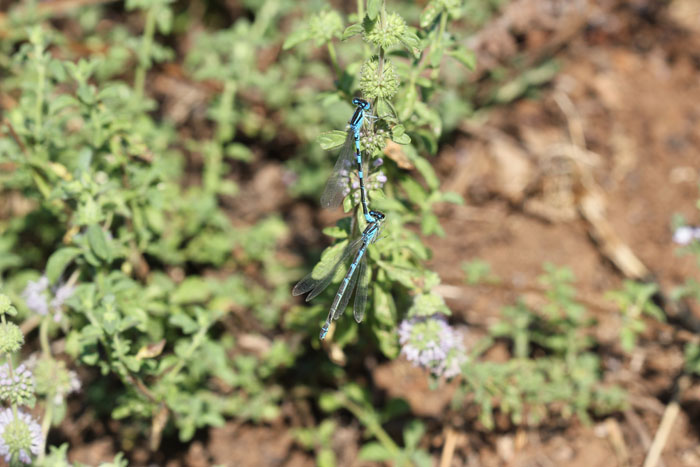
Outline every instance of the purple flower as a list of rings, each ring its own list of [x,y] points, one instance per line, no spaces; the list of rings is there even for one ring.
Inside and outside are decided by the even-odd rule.
[[[75,290],[74,286],[67,284],[62,284],[55,289],[54,296],[50,303],[50,307],[54,313],[54,321],[59,322],[62,317],[62,311],[64,302],[72,296]]]
[[[690,244],[694,240],[700,240],[700,227],[681,226],[674,231],[673,239],[674,243],[681,245],[686,245]]]
[[[399,325],[399,340],[402,347],[401,352],[410,361],[415,365],[429,369],[436,376],[454,377],[460,373],[461,366],[466,359],[465,349],[461,335],[448,324],[445,319],[434,315],[430,317],[418,317],[405,320]]]
[[[37,281],[29,281],[22,294],[28,308],[33,312],[42,316],[46,316],[51,311],[54,315],[54,321],[59,322],[62,316],[62,307],[66,300],[71,297],[75,290],[74,286],[66,284],[61,284],[53,289],[53,297],[50,301],[48,300],[51,294],[49,290],[49,280],[45,275],[40,277]]]
[[[20,365],[11,372],[8,362],[0,366],[0,399],[13,403],[24,404],[31,404],[34,400],[34,377],[30,369],[24,364]]]
[[[12,408],[6,408],[0,412],[0,455],[2,455],[7,463],[11,463],[14,459],[29,465],[32,461],[32,455],[36,456],[39,452],[42,441],[41,427],[30,415],[18,409],[16,419]]]
[[[47,299],[47,290],[50,282],[46,276],[42,276],[36,281],[29,281],[22,293],[22,296],[28,308],[33,312],[42,316],[48,315],[49,310],[48,302]]]
[[[380,156],[379,158],[377,158],[373,161],[373,165],[374,167],[378,167],[382,165],[383,164],[383,160]]]

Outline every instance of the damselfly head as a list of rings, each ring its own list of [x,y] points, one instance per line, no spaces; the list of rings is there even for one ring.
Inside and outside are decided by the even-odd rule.
[[[363,99],[359,98],[353,98],[352,103],[356,106],[360,107],[362,110],[366,111],[370,110],[371,106],[369,102]]]
[[[385,214],[380,211],[373,210],[369,210],[369,215],[376,219],[378,221],[383,221],[385,218]]]

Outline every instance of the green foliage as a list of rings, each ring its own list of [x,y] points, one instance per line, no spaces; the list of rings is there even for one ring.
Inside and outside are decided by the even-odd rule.
[[[621,347],[627,352],[631,352],[636,345],[638,335],[647,328],[643,320],[643,316],[647,315],[659,321],[665,321],[665,316],[663,312],[653,301],[653,297],[658,291],[658,286],[652,283],[647,284],[630,281],[625,281],[622,290],[610,291],[605,296],[614,302],[619,307],[622,317],[622,325],[620,333]]]
[[[133,84],[116,79],[107,56],[74,57],[61,34],[45,22],[30,28],[27,37],[15,36],[16,52],[0,61],[9,74],[4,89],[20,99],[6,112],[0,149],[2,193],[20,195],[28,200],[29,208],[9,221],[0,220],[0,251],[21,252],[0,260],[0,272],[11,296],[19,297],[30,279],[44,273],[53,290],[67,280],[76,286],[66,304],[69,314],[49,316],[41,337],[65,337],[65,352],[76,361],[120,382],[111,393],[102,392],[99,384],[90,389],[97,405],[109,410],[115,419],[135,418],[152,422],[151,440],[158,440],[168,425],[176,428],[182,441],[190,440],[198,428],[222,424],[228,415],[256,421],[275,419],[283,390],[271,380],[280,368],[292,365],[297,351],[281,340],[271,340],[268,350],[252,355],[241,351],[233,338],[222,336],[221,327],[234,309],[252,309],[259,328],[275,328],[288,297],[289,276],[274,257],[274,248],[288,230],[278,216],[262,217],[253,225],[234,227],[216,197],[237,194],[223,157],[250,162],[252,152],[234,139],[237,134],[236,90],[253,85],[256,75],[220,72],[235,61],[255,58],[256,42],[230,52],[206,42],[186,60],[199,70],[196,79],[221,79],[226,90],[219,100],[212,100],[209,113],[217,137],[203,142],[205,163],[201,186],[184,183],[186,153],[198,144],[178,136],[172,124],[152,117],[155,102],[144,97],[147,71],[155,64],[173,58],[171,51],[155,42],[156,34],[167,35],[172,31],[174,16],[170,0],[128,1],[125,8],[143,12],[144,28],[142,36],[96,37],[112,50],[126,44],[125,62],[135,64]],[[263,39],[278,12],[278,2],[266,2],[253,25],[242,25],[209,40],[218,45],[234,36]],[[23,317],[34,310],[29,303],[19,302]],[[206,272],[215,267],[229,271],[225,277]],[[215,377],[225,387],[210,384]]]
[[[428,453],[418,446],[425,432],[425,427],[420,421],[414,420],[407,424],[403,432],[404,447],[398,446],[383,428],[382,424],[407,412],[408,408],[403,400],[393,400],[388,402],[383,410],[377,410],[371,400],[369,392],[355,384],[351,383],[343,386],[340,391],[322,394],[320,401],[321,408],[327,412],[344,409],[352,413],[363,426],[368,436],[377,440],[366,442],[361,449],[359,456],[362,460],[378,462],[391,461],[396,465],[406,465],[427,466],[431,465],[431,459]]]
[[[471,398],[480,408],[480,421],[489,430],[494,428],[494,410],[509,415],[514,424],[537,425],[556,415],[565,418],[575,415],[585,422],[590,419],[589,412],[604,414],[624,407],[624,393],[617,387],[606,387],[601,383],[602,373],[598,356],[590,350],[595,343],[586,331],[593,323],[586,315],[584,307],[575,301],[574,274],[568,269],[545,264],[545,273],[538,280],[545,288],[546,301],[535,310],[521,300],[503,309],[503,319],[490,327],[492,338],[505,339],[511,346],[512,358],[502,363],[479,361],[476,357],[492,345],[492,340],[486,340],[467,362],[463,372],[462,394],[454,399],[458,407],[464,404],[464,399]],[[476,270],[481,275],[489,270],[488,265],[479,261],[476,267],[464,267],[468,275]]]

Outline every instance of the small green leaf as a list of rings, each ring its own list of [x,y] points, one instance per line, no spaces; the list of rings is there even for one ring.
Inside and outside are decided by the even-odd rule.
[[[414,450],[418,445],[425,432],[425,426],[418,420],[412,420],[409,424],[404,430],[404,442],[406,447],[410,450]]]
[[[93,253],[99,258],[106,261],[111,261],[112,257],[112,251],[109,245],[105,232],[97,224],[93,224],[87,227],[87,236],[88,242]]]
[[[308,28],[301,26],[301,27],[289,35],[285,41],[283,45],[283,50],[287,50],[307,40],[311,39],[311,32]]]
[[[370,442],[363,446],[359,453],[359,458],[366,461],[386,461],[392,459],[394,454],[390,451],[381,444],[377,442]]]
[[[344,41],[358,34],[362,33],[364,28],[362,24],[361,23],[357,23],[347,27],[343,33],[341,39],[342,40]]]
[[[392,141],[396,142],[397,144],[406,145],[410,144],[411,143],[411,139],[409,135],[408,134],[404,134],[398,137],[392,134]]]
[[[469,69],[473,71],[476,67],[476,54],[471,50],[469,50],[461,46],[454,49],[447,52],[447,54],[457,60]]]
[[[413,32],[407,30],[407,31],[402,34],[400,39],[401,43],[405,46],[408,51],[411,52],[416,59],[420,57],[421,49],[421,44],[420,40],[417,35]]]
[[[81,249],[74,247],[67,247],[58,250],[52,254],[47,262],[46,269],[46,275],[51,284],[56,283],[69,263],[75,259],[81,253]]]
[[[430,64],[432,68],[439,68],[444,52],[444,47],[443,49],[442,44],[438,44],[438,45],[432,48],[429,53],[429,58]]]
[[[416,168],[421,174],[425,180],[428,186],[432,190],[437,190],[439,187],[439,180],[433,168],[429,162],[424,158],[419,156],[414,159],[413,162]]]
[[[340,395],[336,393],[323,393],[319,398],[319,405],[321,409],[325,412],[332,412],[337,410],[343,407],[343,403]]]
[[[171,296],[171,302],[176,304],[204,302],[209,297],[211,290],[210,284],[200,277],[196,276],[185,278]]]
[[[328,150],[336,148],[342,145],[345,141],[347,137],[347,132],[339,130],[334,130],[322,133],[317,139],[317,141],[324,150]]]
[[[434,22],[441,11],[438,7],[436,1],[431,1],[423,10],[421,13],[419,23],[421,28],[426,28],[430,26]]]
[[[383,0],[368,0],[367,5],[367,15],[371,20],[375,20],[379,13]]]
[[[464,205],[464,199],[459,193],[453,192],[445,192],[440,195],[442,196],[441,197],[442,201],[460,205]]]

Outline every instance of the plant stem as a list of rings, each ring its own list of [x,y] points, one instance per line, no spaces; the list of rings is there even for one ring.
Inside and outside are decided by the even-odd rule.
[[[337,59],[337,55],[333,44],[330,40],[327,44],[329,54],[336,76],[336,80],[339,81],[342,76],[342,71],[340,67]]]
[[[43,416],[41,428],[41,442],[38,457],[38,461],[42,461],[45,456],[46,447],[46,443],[49,431],[51,426],[53,415],[54,406],[52,402],[47,399],[45,409]]]
[[[387,450],[389,450],[394,458],[400,453],[400,449],[376,419],[370,415],[369,416],[362,407],[345,397],[344,406],[355,415],[362,424],[366,427],[368,431],[372,433]]]
[[[40,343],[42,354],[46,357],[51,357],[51,352],[48,335],[48,330],[51,318],[48,315],[42,318],[39,331]]]
[[[144,91],[146,72],[150,61],[150,57],[155,31],[155,8],[150,8],[147,12],[146,18],[139,56],[139,64],[135,74],[134,84],[136,101],[141,101],[144,95]]]
[[[43,110],[46,75],[46,68],[43,59],[43,48],[41,44],[37,43],[34,48],[34,52],[36,56],[37,70],[36,102],[35,107],[35,119],[34,136],[37,143],[41,140],[41,136],[43,123]]]

